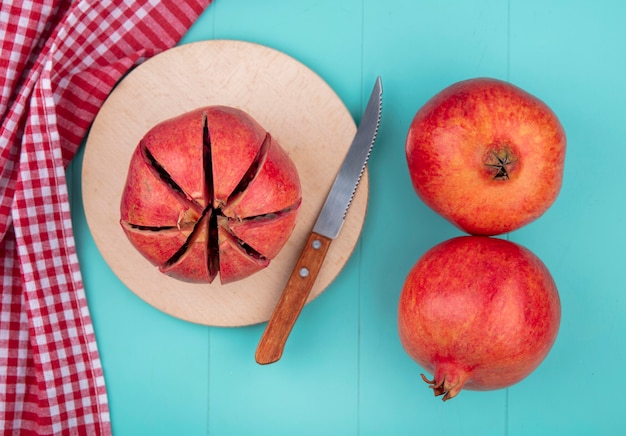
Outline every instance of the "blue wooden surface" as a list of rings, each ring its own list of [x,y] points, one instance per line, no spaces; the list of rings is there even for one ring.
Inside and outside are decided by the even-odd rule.
[[[381,2],[359,0],[303,2],[237,0],[215,0],[181,42],[226,38],[257,42],[282,51],[306,64],[323,77],[344,101],[357,122],[374,79],[380,74],[385,84],[383,122],[370,165],[370,200],[364,231],[353,257],[326,293],[306,307],[288,343],[283,360],[265,368],[254,363],[254,352],[264,325],[233,329],[199,326],[175,319],[142,302],[113,275],[94,245],[81,207],[80,152],[68,172],[77,247],[107,383],[113,428],[115,435],[315,435],[442,434],[495,435],[557,434],[572,435],[604,434],[624,429],[621,394],[626,388],[622,375],[625,364],[626,304],[623,275],[626,258],[626,176],[621,166],[626,157],[626,2],[550,1],[529,0],[431,1],[392,0]],[[402,284],[410,267],[427,248],[460,233],[423,205],[411,189],[404,157],[404,139],[414,112],[433,94],[455,81],[477,76],[490,76],[511,81],[543,99],[560,117],[568,136],[565,178],[561,194],[551,209],[536,222],[506,237],[527,246],[547,264],[560,290],[563,312],[561,330],[549,357],[530,377],[508,389],[490,392],[464,392],[446,404],[435,398],[419,377],[421,370],[402,350],[396,330],[396,306]]]

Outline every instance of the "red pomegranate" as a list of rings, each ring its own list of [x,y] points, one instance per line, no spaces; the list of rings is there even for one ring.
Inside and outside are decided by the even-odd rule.
[[[455,397],[462,388],[473,390],[490,390],[508,387],[528,376],[544,360],[556,338],[560,322],[560,302],[557,289],[549,271],[539,258],[527,249],[507,240],[478,236],[463,236],[446,241],[427,251],[417,262],[407,276],[399,301],[399,334],[401,342],[408,355],[434,376],[431,381],[422,375],[437,396],[442,394],[444,401]]]
[[[142,255],[167,275],[189,282],[212,282],[219,273],[222,284],[245,278],[266,267],[282,248],[294,229],[301,200],[301,187],[296,167],[282,147],[247,112],[227,106],[209,106],[192,111],[162,122],[152,128],[139,143],[131,159],[126,183],[121,200],[121,225],[130,241]]]
[[[531,94],[512,84],[491,78],[474,78],[455,83],[436,94],[418,110],[409,128],[405,148],[408,167],[413,187],[424,203],[466,233],[489,236],[507,233],[529,224],[544,214],[555,201],[560,191],[564,172],[566,145],[565,132],[558,118],[548,105]]]

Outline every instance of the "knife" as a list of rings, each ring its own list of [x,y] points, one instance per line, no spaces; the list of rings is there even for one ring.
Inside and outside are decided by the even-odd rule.
[[[378,76],[353,141],[334,181],[320,213],[273,312],[258,345],[255,357],[258,364],[272,364],[281,358],[286,341],[307,299],[325,258],[331,243],[338,235],[344,222],[350,204],[366,165],[377,135],[381,117],[382,103],[382,79]]]

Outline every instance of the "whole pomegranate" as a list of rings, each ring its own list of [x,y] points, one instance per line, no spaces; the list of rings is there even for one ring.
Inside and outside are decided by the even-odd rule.
[[[444,401],[455,397],[462,388],[473,390],[490,390],[508,387],[528,376],[546,357],[556,338],[560,322],[560,301],[556,286],[548,270],[538,257],[522,246],[502,239],[478,236],[464,236],[445,241],[426,252],[417,262],[407,276],[399,301],[399,336],[406,353],[433,375],[432,381],[421,375],[437,396],[442,395]]]
[[[239,109],[223,106],[209,106],[192,111],[159,123],[146,133],[133,153],[120,206],[122,227],[130,241],[141,254],[167,275],[189,282],[212,282],[219,273],[222,284],[244,278],[266,267],[286,243],[294,228],[301,199],[301,185],[296,167],[284,150],[250,115]]]
[[[542,101],[516,86],[496,79],[476,78],[455,83],[438,93],[417,111],[409,128],[406,143],[406,156],[411,179],[418,196],[431,208],[465,232],[476,235],[497,235],[515,230],[537,219],[554,203],[562,184],[566,146],[565,132],[553,111]]]

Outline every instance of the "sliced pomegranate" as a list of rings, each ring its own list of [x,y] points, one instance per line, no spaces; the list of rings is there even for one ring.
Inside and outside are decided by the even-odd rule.
[[[219,273],[222,284],[244,278],[266,267],[281,250],[294,229],[301,200],[301,188],[297,170],[293,162],[278,142],[244,111],[227,106],[210,106],[195,110],[162,122],[152,128],[140,142],[132,156],[120,207],[122,228],[131,242],[144,257],[166,274],[184,281],[211,283]]]

